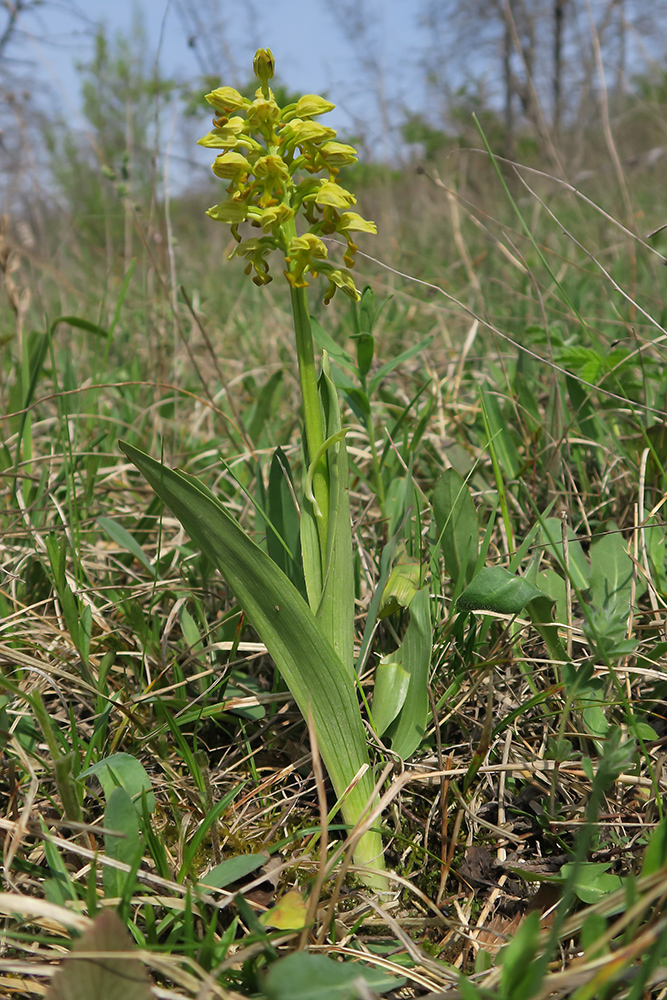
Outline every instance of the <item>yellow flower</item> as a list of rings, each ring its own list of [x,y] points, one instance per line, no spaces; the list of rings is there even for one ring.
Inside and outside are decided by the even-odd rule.
[[[198,144],[208,148],[234,148],[242,139],[244,130],[246,126],[245,120],[239,116],[232,117],[224,126],[214,128],[205,136],[198,140]],[[252,145],[252,140],[245,144]]]
[[[261,49],[255,54],[254,71],[261,85],[251,101],[233,87],[219,87],[205,96],[217,113],[211,132],[198,141],[200,145],[221,151],[212,166],[215,175],[229,182],[226,200],[208,210],[209,217],[230,225],[232,234],[239,245],[236,252],[248,261],[246,271],[259,286],[270,281],[268,257],[276,249],[285,255],[287,280],[293,287],[302,288],[323,272],[330,280],[324,297],[327,303],[338,288],[355,301],[360,297],[350,272],[327,261],[327,249],[321,238],[339,232],[347,241],[344,263],[352,268],[357,248],[351,237],[356,232],[376,233],[375,225],[349,209],[356,204],[356,197],[337,182],[340,169],[358,161],[354,146],[337,141],[335,130],[313,120],[335,108],[331,102],[316,94],[307,94],[281,109],[269,84],[276,68],[271,50]],[[266,234],[257,239],[243,240],[237,230],[245,220]],[[294,221],[297,213],[308,230],[299,237]]]
[[[304,276],[309,269],[314,277],[321,268],[318,262],[324,259],[328,256],[327,248],[319,238],[312,233],[307,233],[300,237],[295,237],[290,240],[286,261],[290,266],[289,270],[285,272],[288,282],[294,287],[307,287],[308,283]]]
[[[279,156],[275,155],[268,155],[259,158],[255,161],[253,172],[256,178],[273,178],[288,181],[290,178],[289,170],[283,159]]]
[[[302,146],[306,143],[315,143],[335,139],[336,131],[317,122],[296,118],[281,129],[281,139],[291,148],[297,145]]]
[[[209,209],[206,214],[215,220],[232,225],[237,225],[241,222],[245,221],[248,215],[248,207],[246,201],[235,198],[231,198]]]
[[[377,234],[377,227],[374,222],[364,219],[356,213],[352,212],[345,212],[340,215],[336,230],[341,233],[352,231],[356,231]]]
[[[296,117],[301,118],[309,118],[330,112],[335,108],[334,104],[317,95],[308,94],[301,97],[296,104],[295,113]]]
[[[319,205],[345,209],[356,202],[355,196],[334,181],[328,180],[329,181],[322,180],[312,194],[307,195],[304,201],[313,201]]]
[[[335,293],[336,288],[340,288],[348,297],[354,301],[359,301],[361,297],[351,276],[348,271],[325,265],[320,269],[326,274],[329,279],[329,284],[324,295],[324,303],[328,305]]]
[[[271,132],[275,124],[280,120],[281,114],[281,110],[273,98],[258,97],[251,103],[247,109],[247,124],[250,130],[254,132]]]
[[[290,206],[283,204],[269,207],[262,212],[260,221],[262,229],[267,232],[276,226],[280,226],[294,217],[295,211]]]
[[[334,168],[339,168],[357,163],[357,157],[356,150],[350,145],[334,141],[327,141],[319,147],[319,152],[326,162],[327,167]]]
[[[245,274],[250,274],[254,268],[253,282],[260,286],[270,283],[273,279],[269,272],[268,256],[276,247],[275,240],[271,237],[262,237],[260,238],[250,238],[240,243],[230,254],[230,258],[234,256],[244,257],[249,261],[245,270]]]
[[[212,166],[212,170],[215,175],[223,179],[234,179],[252,171],[252,164],[241,154],[234,151],[230,151],[217,156]]]
[[[250,103],[248,99],[243,97],[238,91],[231,87],[221,87],[205,95],[206,101],[222,114],[228,114],[233,111],[247,107]]]

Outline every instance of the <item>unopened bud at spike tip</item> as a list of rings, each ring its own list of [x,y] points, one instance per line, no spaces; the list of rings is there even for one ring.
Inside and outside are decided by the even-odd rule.
[[[275,70],[275,60],[271,50],[267,48],[257,50],[253,62],[253,66],[254,74],[264,87],[267,85],[269,80],[273,78]]]

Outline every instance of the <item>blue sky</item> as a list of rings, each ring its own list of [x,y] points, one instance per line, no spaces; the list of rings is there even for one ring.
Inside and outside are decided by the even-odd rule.
[[[358,71],[359,60],[370,53],[385,72],[388,97],[395,102],[418,108],[422,98],[418,62],[424,38],[419,19],[419,0],[367,0],[364,8],[369,14],[369,31],[356,53],[333,13],[338,5],[319,0],[248,0],[244,3],[208,0],[67,0],[63,3],[48,2],[22,19],[23,34],[15,39],[11,52],[13,58],[29,62],[68,118],[75,119],[79,100],[79,82],[73,63],[91,58],[96,23],[105,23],[110,33],[131,31],[134,13],[139,10],[148,34],[151,55],[160,50],[160,64],[164,75],[193,79],[215,46],[211,38],[215,28],[209,13],[217,8],[228,11],[224,39],[232,48],[241,84],[249,78],[255,48],[268,45],[274,52],[280,77],[291,88],[304,92],[327,92],[338,106],[331,123],[337,127],[353,127],[354,115],[369,120],[377,113],[374,98],[368,94],[369,78]],[[198,38],[198,51],[188,45],[188,30],[179,12],[189,6],[207,15],[206,38]],[[345,0],[344,7],[361,9]]]

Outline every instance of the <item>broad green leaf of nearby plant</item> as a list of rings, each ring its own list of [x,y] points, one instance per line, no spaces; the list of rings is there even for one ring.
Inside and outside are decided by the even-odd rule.
[[[356,962],[338,962],[326,956],[299,951],[275,962],[270,968],[264,984],[264,991],[269,1000],[350,1000],[361,995],[368,995],[370,991],[379,994],[398,989],[404,985],[405,980],[392,977],[381,971],[367,967]],[[359,980],[364,983],[365,994],[360,994],[353,984]]]
[[[223,505],[197,480],[167,468],[127,443],[120,443],[124,452],[143,474],[155,491],[181,522],[193,540],[221,571],[280,671],[304,717],[311,712],[321,754],[338,798],[344,797],[341,809],[346,822],[354,826],[371,803],[373,788],[372,774],[368,770],[346,796],[345,791],[360,770],[369,765],[365,734],[352,673],[335,653],[321,626],[300,594],[270,557],[253,542]],[[357,864],[380,868],[384,865],[380,834],[369,830],[360,841],[354,856]],[[379,877],[374,883],[384,888],[384,879]]]
[[[663,817],[659,824],[651,835],[645,851],[641,874],[647,876],[667,866],[667,818]]]
[[[564,880],[572,876],[574,877],[574,890],[579,899],[584,903],[595,904],[608,895],[623,887],[624,881],[621,877],[608,872],[611,863],[586,862],[577,865],[573,862],[562,865],[561,874]]]
[[[268,861],[268,854],[246,854],[227,859],[214,867],[199,881],[202,884],[218,888],[223,888],[245,877],[255,871]]]
[[[590,565],[573,529],[568,524],[566,528],[568,541],[568,568],[572,584],[581,591],[588,589],[591,570]],[[547,517],[541,524],[541,530],[545,540],[544,545],[545,551],[552,553],[559,568],[565,570],[565,561],[562,537],[562,523],[558,517]]]
[[[527,603],[526,608],[528,615],[534,626],[546,644],[549,654],[554,661],[563,662],[568,660],[567,652],[561,641],[558,632],[558,625],[552,621],[554,600],[551,595],[540,592]]]
[[[535,582],[539,587],[555,604],[555,616],[557,621],[565,624],[567,616],[567,593],[565,580],[554,569],[548,568],[538,572],[535,578]]]
[[[403,651],[399,650],[382,658],[376,667],[375,674],[372,707],[372,716],[376,731],[379,736],[383,735],[397,716],[404,705],[410,683],[410,674],[403,664]]]
[[[501,567],[484,567],[458,598],[457,604],[458,610],[471,611],[488,611],[500,614],[518,615],[532,599],[543,596],[541,591],[526,579],[515,575]]]
[[[469,583],[473,579],[478,553],[478,522],[475,506],[465,481],[455,469],[451,468],[445,471],[437,482],[433,492],[432,501],[438,539],[440,544],[445,566],[445,570],[455,586],[462,575],[464,583]]]
[[[144,793],[149,811],[153,812],[155,808],[155,800],[150,779],[144,767],[135,757],[123,752],[118,752],[96,762],[78,775],[78,781],[93,776],[97,778],[102,786],[105,797],[108,801],[115,788],[120,787],[126,791],[133,803],[138,815],[142,815],[142,793]]]
[[[130,1000],[152,1000],[154,994],[150,987],[148,975],[140,960],[128,958],[126,953],[134,950],[134,941],[116,913],[111,910],[104,910],[95,919],[91,927],[75,941],[71,952],[77,957],[71,960],[66,957],[47,990],[44,1000]],[[123,952],[122,957],[102,957],[103,953]],[[84,957],[87,952],[95,953],[95,957],[88,960]]]
[[[590,586],[592,604],[599,609],[606,608],[625,612],[626,619],[629,612],[629,600],[632,586],[633,564],[627,550],[627,545],[614,522],[608,522],[607,531],[603,536],[591,544],[590,555],[591,563]]]
[[[104,826],[109,832],[104,836],[105,854],[109,857],[128,865],[132,868],[136,863],[142,850],[142,840],[140,831],[139,820],[135,806],[127,792],[122,787],[115,787],[109,796],[104,815]],[[103,871],[104,892],[107,897],[117,897],[123,894],[128,873],[104,864]]]

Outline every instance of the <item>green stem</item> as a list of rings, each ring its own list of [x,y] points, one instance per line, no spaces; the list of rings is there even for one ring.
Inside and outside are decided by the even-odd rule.
[[[323,420],[318,391],[313,339],[310,321],[306,289],[290,287],[290,289],[303,408],[307,448],[310,462],[320,452],[325,440]],[[319,511],[316,515],[321,552],[323,570],[326,570],[329,506],[329,487],[326,460],[324,453],[317,463],[312,476],[312,489]]]

